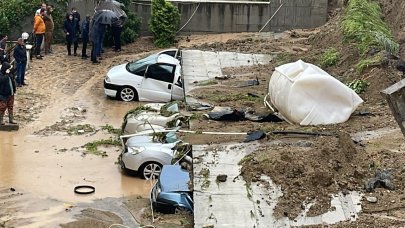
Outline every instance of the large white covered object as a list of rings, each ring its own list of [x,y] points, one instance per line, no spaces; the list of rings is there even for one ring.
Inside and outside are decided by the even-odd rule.
[[[285,64],[275,68],[269,83],[269,90],[268,95],[273,105],[280,113],[284,117],[289,121],[296,124],[305,125],[312,125],[333,124],[345,122],[355,110],[363,101],[354,91],[321,69],[314,65],[299,60],[296,62]]]

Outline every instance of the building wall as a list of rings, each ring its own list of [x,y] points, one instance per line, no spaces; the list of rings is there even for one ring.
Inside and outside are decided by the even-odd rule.
[[[258,32],[273,15],[282,4],[281,8],[268,24],[263,31],[268,31],[279,32],[295,28],[313,28],[324,24],[327,20],[328,0],[280,0],[267,2],[237,1],[203,1],[205,2],[178,0],[172,0],[173,3],[178,6],[181,16],[181,26],[185,25],[187,21],[191,18],[187,25],[182,29],[181,33],[213,33],[248,32]],[[150,1],[139,0],[134,2],[130,7],[142,20],[141,34],[148,34],[148,22],[150,15]],[[90,14],[94,12],[95,0],[72,0],[69,7],[76,6],[81,15]]]

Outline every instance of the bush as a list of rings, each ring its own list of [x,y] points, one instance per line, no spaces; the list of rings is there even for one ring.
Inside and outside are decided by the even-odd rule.
[[[121,40],[123,44],[126,44],[134,42],[137,37],[138,39],[141,23],[141,19],[132,12],[126,11],[128,17],[123,29],[121,36]]]
[[[381,65],[384,59],[383,55],[379,54],[376,55],[370,58],[364,59],[360,61],[356,65],[356,69],[358,73],[362,73],[365,69],[371,66],[376,66]]]
[[[334,48],[328,48],[321,57],[321,66],[326,67],[332,66],[336,64],[339,60],[340,59],[340,55],[338,51]]]
[[[370,84],[367,80],[357,79],[354,80],[346,85],[358,94],[363,93],[367,88]]]
[[[171,46],[174,42],[175,36],[180,23],[180,14],[177,8],[171,3],[164,0],[152,0],[152,4],[151,11],[152,9],[151,17],[149,23],[149,29],[154,37],[154,44],[158,47],[162,48]]]
[[[21,29],[21,22],[28,16],[34,17],[35,11],[39,8],[37,7],[41,4],[41,0],[25,0],[24,2],[20,0],[2,0],[0,3],[0,29],[1,33],[5,34],[9,34],[12,29]]]

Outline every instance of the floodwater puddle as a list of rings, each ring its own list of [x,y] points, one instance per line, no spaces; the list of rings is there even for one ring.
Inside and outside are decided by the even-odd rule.
[[[34,133],[65,119],[72,120],[71,125],[88,124],[98,128],[107,124],[111,125],[115,128],[120,128],[123,117],[127,111],[139,105],[139,103],[128,103],[107,99],[103,96],[90,95],[85,99],[80,99],[74,96],[53,103],[33,122],[20,126],[19,132],[0,132],[0,204],[0,225],[5,222],[9,225],[17,227],[56,227],[60,223],[70,221],[75,214],[80,212],[81,208],[93,205],[97,206],[103,200],[109,198],[115,201],[122,201],[123,197],[136,195],[149,198],[150,187],[155,183],[122,173],[116,162],[122,148],[116,146],[100,147],[100,151],[105,151],[108,156],[99,156],[92,154],[85,154],[83,146],[87,143],[103,139],[108,139],[116,136],[105,131],[97,131],[91,134],[75,135],[70,135],[65,132],[54,132],[50,130],[46,136]],[[95,193],[87,195],[79,195],[74,193],[74,187],[79,185],[90,185],[95,187]],[[69,213],[64,212],[70,209],[64,205],[74,205],[77,211]],[[84,110],[82,113],[77,113],[77,107]]]

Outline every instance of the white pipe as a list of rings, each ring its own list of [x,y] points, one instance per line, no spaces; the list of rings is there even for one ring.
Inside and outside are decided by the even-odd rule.
[[[266,23],[259,31],[259,33],[262,31],[273,18],[278,12],[281,8],[283,5],[282,3],[276,11]]]
[[[190,17],[187,21],[176,33],[176,34],[180,32],[191,20],[198,9],[200,5],[200,2],[199,2],[196,8]]]

